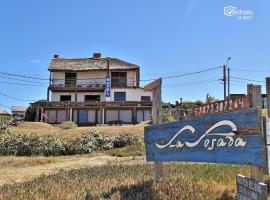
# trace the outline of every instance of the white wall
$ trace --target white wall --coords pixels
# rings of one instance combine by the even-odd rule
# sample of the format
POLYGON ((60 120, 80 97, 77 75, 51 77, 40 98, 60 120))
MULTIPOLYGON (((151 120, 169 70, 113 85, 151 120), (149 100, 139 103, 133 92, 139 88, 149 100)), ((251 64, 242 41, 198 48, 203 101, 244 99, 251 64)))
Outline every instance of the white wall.
MULTIPOLYGON (((101 99, 101 101, 105 101, 104 93, 102 92, 78 92, 77 95, 77 102, 84 102, 85 98, 85 95, 100 95, 101 99)), ((52 92, 51 95, 51 101, 56 101, 56 102, 60 101, 60 96, 63 95, 71 95, 71 101, 75 102, 75 93, 73 92, 52 92)))
POLYGON ((60 101, 60 95, 71 95, 71 101, 75 101, 75 93, 73 92, 52 92, 51 95, 51 101, 58 102, 60 101))
MULTIPOLYGON (((142 88, 121 88, 115 89, 117 88, 112 88, 111 90, 111 94, 110 101, 114 101, 114 92, 126 92, 126 101, 141 101, 141 96, 150 96, 152 101, 152 92, 150 91, 145 92, 142 88)), ((105 96, 104 92, 78 92, 77 95, 77 101, 80 102, 84 102, 85 96, 86 95, 100 95, 101 97, 101 101, 105 101, 105 96)), ((52 92, 51 95, 51 101, 60 101, 60 95, 70 95, 72 96, 70 100, 75 101, 75 93, 73 92, 52 92)))
MULTIPOLYGON (((99 70, 101 71, 93 71, 77 72, 77 80, 78 78, 77 84, 84 84, 88 82, 86 81, 91 81, 86 79, 97 79, 92 81, 97 81, 97 83, 103 82, 101 81, 105 82, 105 78, 107 74, 108 73, 104 70, 99 70), (85 80, 80 80, 80 79, 84 79, 85 80)), ((64 82, 65 76, 65 72, 52 72, 52 79, 56 85, 61 84, 63 84, 64 86, 65 80, 64 82), (61 80, 56 80, 59 79, 61 80)), ((128 86, 136 86, 136 71, 134 70, 128 70, 127 72, 128 86)))
POLYGON ((126 101, 141 101, 141 96, 150 96, 152 101, 152 92, 150 91, 145 92, 143 88, 112 88, 111 91, 111 101, 114 101, 114 92, 126 92, 126 101))

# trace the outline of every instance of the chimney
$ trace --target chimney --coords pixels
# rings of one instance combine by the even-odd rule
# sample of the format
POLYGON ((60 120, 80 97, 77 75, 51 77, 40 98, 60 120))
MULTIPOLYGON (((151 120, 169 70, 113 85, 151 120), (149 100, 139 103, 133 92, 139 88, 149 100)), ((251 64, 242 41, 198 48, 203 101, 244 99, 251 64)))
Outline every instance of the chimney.
POLYGON ((54 59, 58 59, 59 57, 59 55, 54 55, 53 57, 54 59))
POLYGON ((93 53, 93 59, 99 60, 100 58, 101 60, 101 53, 93 53))

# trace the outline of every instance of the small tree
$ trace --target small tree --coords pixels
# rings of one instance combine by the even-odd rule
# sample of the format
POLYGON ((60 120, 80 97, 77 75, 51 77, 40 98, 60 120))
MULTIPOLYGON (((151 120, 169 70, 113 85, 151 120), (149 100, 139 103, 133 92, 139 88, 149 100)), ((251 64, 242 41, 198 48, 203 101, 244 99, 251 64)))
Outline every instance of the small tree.
POLYGON ((36 104, 34 103, 47 102, 46 100, 39 100, 37 101, 29 106, 26 111, 25 118, 24 120, 26 121, 30 121, 31 122, 35 121, 36 111, 36 104))
POLYGON ((207 93, 205 102, 206 104, 216 101, 218 101, 218 99, 217 99, 212 96, 209 95, 211 94, 207 93))

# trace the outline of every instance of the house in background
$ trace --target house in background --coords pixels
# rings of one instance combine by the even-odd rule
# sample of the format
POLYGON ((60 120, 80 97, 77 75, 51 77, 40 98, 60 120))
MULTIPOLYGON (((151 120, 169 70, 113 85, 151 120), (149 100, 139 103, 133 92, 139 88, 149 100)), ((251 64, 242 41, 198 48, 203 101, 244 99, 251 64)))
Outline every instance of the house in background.
POLYGON ((72 121, 80 125, 90 125, 119 123, 122 124, 135 124, 150 119, 151 107, 152 107, 151 96, 151 92, 146 92, 140 86, 140 70, 139 66, 121 60, 116 58, 102 58, 100 53, 94 53, 92 58, 61 58, 55 54, 49 66, 50 76, 50 83, 47 94, 47 102, 42 102, 36 103, 36 121, 41 121, 53 124, 59 124, 65 121, 72 121))
POLYGON ((0 109, 0 122, 5 121, 7 121, 11 119, 12 118, 10 113, 9 113, 5 111, 0 109))
POLYGON ((20 120, 18 121, 23 120, 24 120, 27 108, 22 106, 11 106, 11 108, 12 116, 14 120, 20 120))

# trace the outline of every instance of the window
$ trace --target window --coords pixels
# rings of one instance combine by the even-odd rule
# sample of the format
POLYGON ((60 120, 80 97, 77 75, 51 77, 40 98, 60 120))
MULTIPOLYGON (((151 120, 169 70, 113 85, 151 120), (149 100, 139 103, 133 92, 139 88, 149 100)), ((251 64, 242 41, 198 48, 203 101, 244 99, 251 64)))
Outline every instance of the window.
POLYGON ((126 87, 127 85, 127 72, 112 72, 111 75, 111 86, 114 87, 126 87))
POLYGON ((92 101, 100 101, 100 95, 85 95, 85 102, 92 101))
POLYGON ((151 97, 149 96, 141 96, 141 101, 151 101, 151 97))
POLYGON ((60 101, 71 101, 71 95, 61 95, 60 97, 60 101))
POLYGON ((69 86, 74 85, 72 86, 76 85, 76 73, 65 73, 65 85, 69 86))
POLYGON ((114 92, 114 101, 126 101, 126 92, 114 92))

